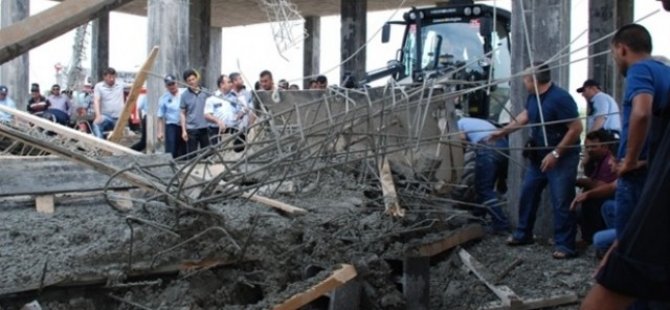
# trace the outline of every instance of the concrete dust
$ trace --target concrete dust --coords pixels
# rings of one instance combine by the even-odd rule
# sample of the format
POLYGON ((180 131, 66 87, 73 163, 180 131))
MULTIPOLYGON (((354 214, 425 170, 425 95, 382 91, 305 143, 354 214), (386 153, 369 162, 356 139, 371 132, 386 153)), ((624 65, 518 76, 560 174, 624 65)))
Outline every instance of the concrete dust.
MULTIPOLYGON (((284 216, 267 207, 240 199, 230 199, 209 207, 223 214, 222 218, 197 214, 180 215, 178 225, 175 211, 157 202, 144 207, 137 206, 128 214, 117 213, 100 199, 92 199, 65 206, 57 205, 54 215, 42 215, 27 207, 0 208, 0 307, 11 310, 36 299, 46 309, 136 309, 132 305, 110 298, 109 294, 152 309, 267 309, 321 281, 343 263, 354 264, 362 290, 361 309, 405 309, 405 301, 392 260, 402 259, 409 248, 445 236, 466 222, 459 211, 423 200, 409 208, 405 218, 394 219, 383 213, 383 203, 379 198, 379 187, 374 180, 356 176, 340 170, 333 170, 316 175, 293 181, 299 188, 316 183, 316 190, 275 197, 280 200, 308 210, 307 214, 295 217, 284 216), (127 216, 150 220, 173 228, 180 238, 146 225, 133 224, 133 269, 148 269, 153 262, 155 267, 176 266, 187 260, 217 260, 223 263, 216 267, 140 277, 128 277, 128 259, 131 231, 126 222, 127 216), (40 293, 6 294, 21 288, 39 288, 46 260, 45 284, 86 279, 104 279, 102 283, 71 288, 47 288, 40 293), (207 228, 220 226, 230 233, 232 240, 220 231, 209 232, 171 251, 161 252, 202 232, 207 228)), ((519 256, 525 261, 501 280, 523 297, 540 297, 562 290, 572 290, 583 294, 592 282, 589 278, 595 264, 591 252, 574 260, 558 261, 550 259, 550 249, 537 245, 526 248, 507 248, 500 237, 493 236, 468 246, 471 254, 494 272, 503 269, 519 256)), ((496 299, 475 277, 463 271, 456 256, 447 254, 434 259, 431 271, 431 309, 470 309, 496 299)))

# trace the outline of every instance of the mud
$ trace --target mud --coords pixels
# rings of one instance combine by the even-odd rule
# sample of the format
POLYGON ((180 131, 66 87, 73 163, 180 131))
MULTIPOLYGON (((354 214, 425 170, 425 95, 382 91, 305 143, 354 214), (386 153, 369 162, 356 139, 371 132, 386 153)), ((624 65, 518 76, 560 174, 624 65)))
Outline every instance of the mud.
MULTIPOLYGON (((401 259, 409 248, 444 236, 467 222, 468 218, 446 205, 412 197, 403 197, 406 203, 414 202, 404 218, 394 219, 384 214, 377 185, 344 171, 334 170, 320 175, 318 183, 315 176, 293 181, 301 186, 312 184, 315 189, 306 193, 293 193, 275 198, 310 211, 306 215, 294 217, 283 215, 268 207, 238 199, 232 199, 210 207, 223 214, 222 218, 197 214, 180 214, 178 226, 176 212, 157 202, 142 208, 138 204, 130 213, 122 214, 106 205, 101 198, 57 204, 54 215, 42 215, 25 206, 6 206, 0 209, 0 305, 4 309, 16 309, 34 299, 46 309, 137 309, 118 298, 152 309, 267 309, 319 282, 343 263, 355 264, 362 289, 361 309, 405 309, 405 301, 399 285, 398 272, 391 261, 401 259), (128 265, 131 231, 126 222, 128 216, 153 221, 174 229, 178 237, 147 225, 133 224, 133 270, 176 266, 186 261, 200 261, 207 259, 220 262, 217 266, 197 268, 133 278, 128 265), (40 287, 88 279, 103 279, 95 284, 65 288, 53 287, 38 291, 40 287), (209 227, 221 227, 231 234, 232 239, 219 230, 211 231, 171 251, 162 252, 202 232, 209 227), (29 288, 36 289, 19 295, 8 293, 29 288)), ((568 290, 584 294, 591 283, 590 276, 595 264, 590 251, 573 260, 559 261, 550 259, 550 247, 539 245, 523 248, 509 248, 503 245, 503 237, 487 236, 484 240, 467 245, 471 254, 495 273, 519 257, 524 261, 500 281, 525 298, 539 297, 568 290)), ((446 254, 433 258, 431 272, 431 309, 471 309, 497 299, 475 277, 462 270, 458 256, 446 254)))

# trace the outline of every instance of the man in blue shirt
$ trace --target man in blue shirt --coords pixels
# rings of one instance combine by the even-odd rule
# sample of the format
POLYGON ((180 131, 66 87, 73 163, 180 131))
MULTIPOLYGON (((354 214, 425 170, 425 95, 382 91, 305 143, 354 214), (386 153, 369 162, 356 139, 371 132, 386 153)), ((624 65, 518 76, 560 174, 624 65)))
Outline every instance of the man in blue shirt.
POLYGON ((180 123, 180 107, 181 93, 184 91, 178 87, 176 76, 169 74, 164 77, 166 92, 160 97, 157 114, 159 119, 157 133, 157 139, 165 141, 165 152, 171 154, 173 158, 180 157, 186 153, 186 143, 181 136, 182 131, 180 123))
POLYGON ((575 256, 576 219, 574 213, 569 210, 571 203, 575 196, 575 183, 579 158, 579 136, 583 129, 582 123, 578 116, 577 105, 568 92, 552 83, 549 67, 545 64, 535 63, 524 78, 524 84, 529 93, 524 110, 506 126, 492 135, 492 139, 500 138, 526 125, 530 125, 531 133, 530 144, 533 149, 527 150, 529 162, 524 178, 520 196, 518 225, 514 233, 507 241, 508 245, 525 245, 533 242, 533 229, 535 217, 543 189, 549 184, 554 217, 554 232, 555 250, 552 255, 556 260, 575 256))
POLYGON ((491 224, 490 228, 491 232, 496 233, 508 232, 509 228, 509 223, 506 215, 503 211, 501 207, 503 203, 498 198, 495 188, 496 182, 500 176, 507 175, 508 153, 508 143, 506 138, 502 138, 495 141, 489 141, 490 134, 498 130, 493 124, 486 120, 468 117, 463 117, 457 121, 458 128, 461 133, 461 139, 468 142, 474 149, 476 155, 475 160, 475 178, 474 185, 477 196, 477 201, 488 209, 491 219, 491 224))
POLYGON ((626 309, 636 298, 670 302, 670 211, 668 207, 668 195, 670 179, 670 168, 665 161, 670 155, 670 107, 670 68, 651 58, 652 42, 649 32, 642 25, 630 24, 619 29, 612 40, 611 47, 613 55, 621 74, 626 77, 626 87, 623 106, 623 118, 622 137, 616 170, 619 176, 616 197, 617 204, 615 226, 617 240, 610 250, 596 277, 597 282, 584 301, 581 309, 626 309), (651 166, 649 179, 645 179, 647 174, 647 166, 651 166))

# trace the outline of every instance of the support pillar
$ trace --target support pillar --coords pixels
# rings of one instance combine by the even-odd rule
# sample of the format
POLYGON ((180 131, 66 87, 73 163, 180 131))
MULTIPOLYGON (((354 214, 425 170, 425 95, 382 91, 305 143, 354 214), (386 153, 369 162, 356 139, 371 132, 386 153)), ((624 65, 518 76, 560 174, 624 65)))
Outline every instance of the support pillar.
POLYGON ((102 80, 102 72, 109 67, 109 11, 98 14, 98 18, 93 21, 92 29, 91 64, 91 82, 95 83, 102 80))
MULTIPOLYGON (((620 27, 626 24, 633 22, 634 14, 634 0, 604 1, 590 0, 589 4, 590 8, 589 13, 589 42, 595 41, 613 32, 620 27)), ((589 64, 588 69, 589 77, 594 79, 600 83, 603 91, 613 96, 618 103, 621 104, 623 88, 623 77, 619 74, 615 64, 610 54, 603 54, 589 59, 589 64)), ((591 55, 605 51, 609 51, 611 39, 607 39, 593 45, 589 49, 589 54, 591 55)))
POLYGON ((201 75, 201 83, 207 88, 212 89, 212 84, 216 81, 209 81, 208 65, 207 63, 210 59, 210 40, 212 27, 211 26, 211 0, 202 0, 200 1, 190 1, 189 15, 189 46, 190 52, 189 67, 197 70, 201 75))
POLYGON ((182 73, 188 65, 189 45, 188 18, 189 0, 148 0, 148 49, 159 46, 159 52, 152 71, 155 74, 150 74, 147 81, 147 101, 148 105, 147 126, 147 153, 153 153, 156 148, 156 133, 154 129, 156 125, 156 118, 159 98, 166 91, 164 86, 163 77, 168 74, 172 74, 180 80, 182 79, 182 73), (155 29, 162 29, 156 32, 155 29))
MULTIPOLYGON (((512 55, 517 56, 512 58, 512 72, 517 73, 522 71, 530 65, 522 15, 525 15, 531 46, 530 50, 534 61, 545 61, 552 58, 559 51, 570 43, 570 13, 571 1, 559 0, 534 1, 528 0, 514 0, 512 6, 512 43, 512 55)), ((508 197, 510 219, 515 226, 518 221, 518 205, 524 168, 514 163, 525 163, 520 150, 524 146, 528 131, 524 129, 510 135, 511 156, 508 181, 509 188, 508 197)), ((536 232, 540 237, 547 238, 553 236, 552 209, 549 200, 549 189, 547 188, 539 210, 535 226, 536 232)), ((548 64, 551 67, 562 66, 551 70, 552 80, 555 84, 565 89, 569 88, 569 57, 563 57, 548 64)), ((512 90, 511 101, 514 105, 513 113, 517 114, 524 109, 524 102, 528 95, 521 78, 514 78, 511 83, 512 90)), ((570 53, 567 49, 564 54, 570 53)))
POLYGON ((306 77, 320 74, 320 16, 306 16, 304 27, 308 37, 304 40, 303 53, 303 89, 307 89, 309 86, 309 81, 306 77))
MULTIPOLYGON (((8 87, 9 90, 8 97, 14 100, 19 110, 26 110, 27 102, 29 99, 29 53, 27 52, 0 66, 1 68, 0 83, 8 87)), ((21 0, 3 0, 1 6, 0 26, 3 28, 29 17, 29 1, 21 0)))
POLYGON ((209 88, 213 90, 218 89, 218 85, 216 85, 216 81, 222 72, 222 28, 218 27, 211 27, 210 30, 209 54, 209 58, 206 71, 207 75, 206 80, 210 84, 204 84, 209 88))
POLYGON ((344 62, 341 67, 340 78, 340 83, 343 83, 342 78, 347 74, 351 74, 356 80, 360 80, 365 74, 366 68, 366 49, 364 46, 366 42, 367 14, 367 0, 341 0, 341 60, 344 62))

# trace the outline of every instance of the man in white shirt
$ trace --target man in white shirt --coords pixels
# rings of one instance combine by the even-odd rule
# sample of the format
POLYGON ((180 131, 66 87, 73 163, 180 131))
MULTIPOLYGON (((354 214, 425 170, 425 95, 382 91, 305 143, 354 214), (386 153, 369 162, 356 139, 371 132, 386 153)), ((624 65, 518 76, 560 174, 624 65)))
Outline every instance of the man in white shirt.
POLYGON ((234 151, 239 152, 244 151, 245 134, 241 127, 243 123, 244 119, 248 112, 244 105, 234 96, 229 95, 231 92, 231 83, 227 76, 222 75, 218 81, 220 96, 212 96, 207 99, 205 106, 205 117, 208 122, 215 124, 218 131, 216 134, 216 143, 218 143, 218 134, 224 134, 237 135, 234 144, 234 151))
MULTIPOLYGON (((14 101, 10 98, 8 96, 8 89, 5 85, 0 85, 0 105, 2 105, 11 108, 16 109, 16 105, 14 101)), ((11 123, 13 119, 13 117, 10 113, 0 112, 0 122, 5 123, 11 123)))
POLYGON ((100 138, 104 138, 103 133, 113 129, 124 107, 124 88, 122 84, 116 80, 116 71, 112 68, 108 68, 103 71, 103 80, 95 85, 94 90, 94 106, 95 118, 93 124, 93 131, 96 136, 100 138))

